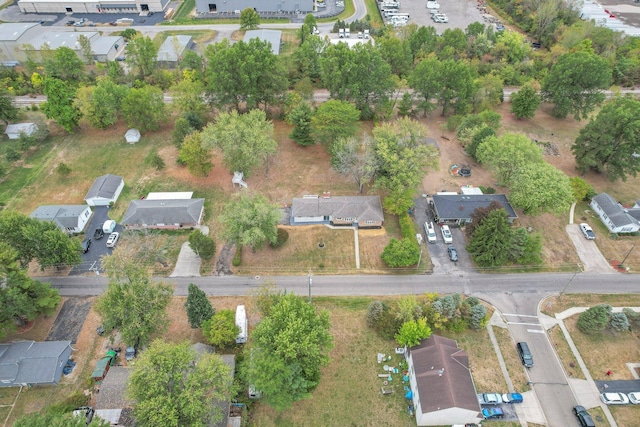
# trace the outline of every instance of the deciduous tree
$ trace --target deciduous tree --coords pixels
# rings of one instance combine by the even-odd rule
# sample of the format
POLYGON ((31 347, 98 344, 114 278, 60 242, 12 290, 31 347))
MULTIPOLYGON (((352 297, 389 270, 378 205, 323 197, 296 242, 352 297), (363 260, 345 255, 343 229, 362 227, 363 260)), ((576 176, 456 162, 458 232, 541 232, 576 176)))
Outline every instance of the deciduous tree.
POLYGON ((104 327, 108 331, 115 329, 119 331, 125 343, 139 349, 148 344, 154 334, 165 329, 168 324, 168 318, 166 310, 173 294, 173 288, 167 284, 161 282, 157 283, 151 280, 149 273, 142 266, 131 260, 122 261, 116 257, 111 256, 102 259, 110 281, 105 291, 97 300, 94 306, 97 312, 102 318, 104 327))
MULTIPOLYGON (((18 418, 13 425, 15 427, 40 427, 44 426, 57 427, 86 427, 87 423, 86 417, 76 416, 71 412, 63 413, 63 414, 50 411, 45 412, 37 412, 24 415, 18 418)), ((97 416, 94 416, 91 423, 92 427, 105 427, 109 427, 111 424, 97 416)))
POLYGON ((561 213, 567 211, 574 199, 569 179, 564 173, 546 162, 526 164, 518 170, 518 174, 511 184, 511 192, 510 199, 515 207, 523 209, 526 214, 533 214, 547 212, 561 213))
POLYGON ((136 424, 145 427, 167 426, 172 427, 186 426, 203 427, 217 423, 222 420, 224 411, 218 403, 230 399, 232 380, 231 369, 218 354, 205 353, 201 355, 191 348, 188 342, 172 344, 156 340, 141 354, 132 370, 126 394, 134 401, 134 413, 136 417, 136 424))
POLYGON ((406 267, 414 265, 419 261, 420 251, 417 241, 418 240, 406 238, 399 240, 392 238, 389 243, 384 249, 382 255, 382 259, 388 267, 406 267))
POLYGON ((155 70, 158 50, 154 44, 150 37, 137 34, 131 38, 126 47, 126 57, 125 61, 129 67, 139 78, 143 78, 152 75, 155 70))
POLYGON ((421 340, 428 338, 432 333, 431 329, 427 324, 426 318, 421 318, 417 320, 410 320, 403 323, 395 337, 396 341, 400 346, 407 347, 411 347, 420 344, 421 340))
POLYGON ((263 401, 278 410, 289 408, 295 402, 309 396, 310 392, 319 384, 321 368, 329 362, 328 354, 333 346, 333 340, 330 334, 329 312, 325 309, 319 310, 305 300, 293 294, 287 294, 279 297, 277 302, 271 308, 269 314, 256 327, 253 334, 254 346, 242 367, 242 377, 263 393, 263 401))
POLYGON ((359 193, 363 192, 364 185, 368 184, 374 177, 377 169, 376 164, 376 159, 374 151, 373 142, 370 137, 363 135, 360 139, 354 137, 336 140, 331 147, 332 166, 335 170, 344 175, 350 176, 358 187, 359 193))
POLYGON ((608 60, 591 52, 580 50, 561 55, 544 80, 541 91, 543 99, 554 104, 552 115, 558 118, 564 118, 571 113, 576 120, 586 119, 594 109, 606 99, 603 90, 611 84, 612 72, 608 60))
POLYGON ((0 119, 5 125, 12 121, 17 120, 19 110, 14 106, 12 102, 12 98, 6 90, 0 88, 0 119))
POLYGON ((604 172, 610 180, 621 179, 625 182, 628 176, 635 177, 640 170, 640 157, 636 154, 640 153, 640 101, 631 96, 625 96, 616 98, 605 104, 596 117, 592 120, 582 129, 572 148, 579 170, 583 173, 589 170, 604 172))
POLYGON ((254 110, 240 116, 236 110, 229 113, 220 113, 214 123, 207 126, 202 133, 203 147, 208 148, 218 147, 223 153, 223 162, 231 172, 240 171, 247 177, 258 167, 264 164, 268 165, 269 158, 276 153, 277 143, 273 136, 274 129, 271 121, 267 119, 264 110, 254 110))
POLYGON ((330 145, 339 138, 346 138, 354 136, 358 130, 358 121, 360 114, 356 108, 351 104, 345 101, 330 100, 320 105, 312 117, 311 122, 311 128, 312 136, 317 142, 330 145))
POLYGON ((194 132, 186 136, 180 147, 179 158, 180 161, 187 165, 187 168, 192 175, 197 176, 207 176, 213 167, 211 160, 211 150, 207 148, 204 148, 201 132, 194 132))
POLYGON ((541 148, 524 135, 510 133, 497 137, 488 137, 477 147, 476 154, 477 159, 483 164, 493 169, 501 185, 509 186, 513 181, 515 175, 523 166, 533 163, 538 164, 544 162, 541 148))
POLYGON ((202 326, 203 334, 209 343, 217 347, 228 347, 234 344, 237 336, 240 331, 235 322, 235 315, 234 311, 225 309, 217 312, 210 318, 203 322, 202 326))
POLYGON ((203 322, 211 318, 215 314, 215 310, 212 306, 205 293, 197 285, 190 283, 188 287, 188 295, 185 303, 185 307, 189 323, 192 328, 198 328, 202 326, 203 322))
POLYGON ((240 30, 253 30, 257 29, 260 23, 260 16, 257 11, 253 8, 247 8, 241 11, 240 18, 240 30))
POLYGON ((81 117, 80 111, 75 107, 73 103, 75 96, 76 90, 64 81, 54 78, 45 78, 43 86, 44 93, 47 97, 47 100, 41 107, 47 118, 53 119, 62 127, 70 133, 78 127, 78 123, 81 117))
POLYGON ((131 88, 121 102, 121 112, 128 125, 138 129, 142 132, 158 130, 161 124, 167 117, 166 107, 164 103, 164 95, 161 89, 150 85, 146 85, 140 88, 131 88))
POLYGON ((511 95, 511 112, 517 119, 528 118, 528 119, 533 118, 540 105, 541 99, 532 83, 527 83, 522 86, 520 90, 511 95))
POLYGON ((99 78, 96 86, 85 86, 78 89, 74 105, 79 109, 83 116, 92 126, 100 129, 104 129, 115 124, 117 120, 122 101, 129 89, 125 86, 116 84, 111 78, 107 77, 99 78))
POLYGON ((62 80, 69 84, 76 85, 85 76, 85 64, 78 56, 74 50, 65 46, 61 46, 53 51, 51 55, 46 55, 44 61, 45 71, 47 78, 54 78, 62 80))
POLYGON ((260 195, 254 196, 242 193, 225 206, 223 213, 218 220, 222 226, 222 233, 224 238, 242 246, 248 246, 254 249, 260 249, 266 242, 275 243, 277 239, 277 223, 280 218, 280 213, 278 207, 269 203, 265 197, 260 195))
POLYGON ((440 61, 433 54, 425 59, 421 60, 416 66, 408 78, 409 85, 420 95, 422 99, 418 107, 423 110, 424 117, 437 106, 432 102, 437 96, 441 87, 441 82, 442 66, 440 61))

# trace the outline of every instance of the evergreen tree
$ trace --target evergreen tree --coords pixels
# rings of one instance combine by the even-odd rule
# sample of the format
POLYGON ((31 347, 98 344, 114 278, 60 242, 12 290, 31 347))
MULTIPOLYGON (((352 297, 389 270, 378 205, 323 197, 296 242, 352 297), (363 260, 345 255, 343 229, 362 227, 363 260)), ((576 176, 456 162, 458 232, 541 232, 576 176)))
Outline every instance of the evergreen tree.
POLYGON ((200 289, 199 287, 192 283, 190 283, 188 287, 188 296, 185 304, 188 320, 191 328, 198 328, 207 320, 214 316, 215 310, 206 296, 205 292, 200 289))

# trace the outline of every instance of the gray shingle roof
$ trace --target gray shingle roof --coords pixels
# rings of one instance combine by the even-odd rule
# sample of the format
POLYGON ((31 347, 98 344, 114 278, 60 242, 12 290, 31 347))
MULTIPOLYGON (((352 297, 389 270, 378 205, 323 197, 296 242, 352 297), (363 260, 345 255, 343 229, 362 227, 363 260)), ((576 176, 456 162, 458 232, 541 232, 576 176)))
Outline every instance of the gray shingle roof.
POLYGON ((167 37, 159 49, 157 55, 157 61, 163 61, 176 62, 186 49, 189 48, 192 42, 192 36, 184 35, 175 35, 167 37))
POLYGON ((278 30, 270 30, 260 29, 258 30, 249 30, 245 32, 244 41, 247 43, 252 39, 256 38, 257 39, 271 43, 271 49, 274 54, 278 56, 280 49, 281 36, 282 32, 278 30))
POLYGON ((89 190, 84 199, 85 200, 95 198, 100 198, 111 199, 114 197, 117 190, 123 180, 123 177, 109 174, 98 177, 95 181, 93 185, 89 190))
POLYGON ((197 199, 146 200, 132 200, 128 208, 123 217, 122 224, 127 225, 134 225, 145 224, 149 225, 162 224, 191 224, 198 223, 200 219, 204 204, 204 198, 197 199))
POLYGON ((337 196, 326 198, 321 197, 313 198, 293 198, 292 211, 292 217, 309 217, 330 216, 334 218, 356 218, 358 222, 371 221, 384 221, 384 215, 379 196, 337 196))
POLYGON ((74 228, 78 226, 78 219, 81 215, 88 207, 87 205, 46 205, 44 206, 39 206, 36 210, 31 213, 30 217, 43 221, 51 221, 63 228, 71 227, 74 228))
POLYGON ((433 200, 436 212, 439 219, 444 220, 464 220, 469 221, 474 210, 480 207, 488 207, 495 200, 505 208, 509 218, 517 219, 517 214, 507 199, 506 195, 494 195, 434 195, 433 200))
POLYGON ((102 381, 100 388, 100 392, 97 394, 96 409, 120 409, 132 406, 132 402, 126 398, 126 390, 127 384, 131 371, 129 367, 113 366, 102 381))
POLYGON ((58 361, 66 362, 71 352, 70 341, 48 341, 44 342, 25 341, 0 344, 0 386, 10 386, 24 384, 54 384, 59 381, 62 371, 58 361))
POLYGON ((469 367, 469 358, 466 352, 458 348, 455 340, 435 335, 433 335, 416 346, 410 348, 422 411, 426 413, 453 407, 467 409, 473 411, 480 411, 475 389, 469 367))
POLYGON ((616 227, 622 227, 629 224, 635 224, 639 221, 627 211, 614 199, 606 193, 602 193, 593 197, 593 201, 597 203, 614 225, 616 227))

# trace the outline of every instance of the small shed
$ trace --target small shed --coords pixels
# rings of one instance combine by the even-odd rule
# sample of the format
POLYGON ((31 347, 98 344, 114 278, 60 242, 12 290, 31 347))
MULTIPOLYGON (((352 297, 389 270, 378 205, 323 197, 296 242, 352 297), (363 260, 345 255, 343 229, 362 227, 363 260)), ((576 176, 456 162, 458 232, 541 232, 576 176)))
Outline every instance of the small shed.
POLYGON ((19 123, 15 124, 11 124, 7 125, 5 132, 10 139, 15 140, 20 138, 21 134, 25 134, 26 136, 30 136, 37 131, 38 127, 35 123, 19 123))
POLYGON ((107 355, 98 361, 95 368, 91 378, 96 381, 100 381, 104 379, 108 372, 110 367, 115 364, 117 358, 117 354, 114 350, 107 351, 107 355))
POLYGON ((127 143, 132 144, 139 142, 141 135, 138 129, 130 129, 125 133, 125 138, 127 143))

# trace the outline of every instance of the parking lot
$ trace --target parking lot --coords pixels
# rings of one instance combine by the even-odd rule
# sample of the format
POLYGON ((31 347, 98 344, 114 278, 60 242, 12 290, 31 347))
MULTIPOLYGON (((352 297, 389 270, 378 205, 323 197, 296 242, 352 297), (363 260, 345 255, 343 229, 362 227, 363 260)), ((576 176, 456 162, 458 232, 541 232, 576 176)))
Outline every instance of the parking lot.
POLYGON ((477 0, 461 0, 454 2, 445 1, 439 2, 439 12, 445 14, 448 19, 448 23, 435 23, 431 17, 430 10, 426 6, 426 0, 402 0, 398 13, 408 13, 410 17, 408 22, 417 24, 419 26, 431 26, 435 27, 438 34, 442 34, 447 28, 457 28, 464 29, 470 24, 474 22, 484 22, 483 17, 483 12, 477 0))

